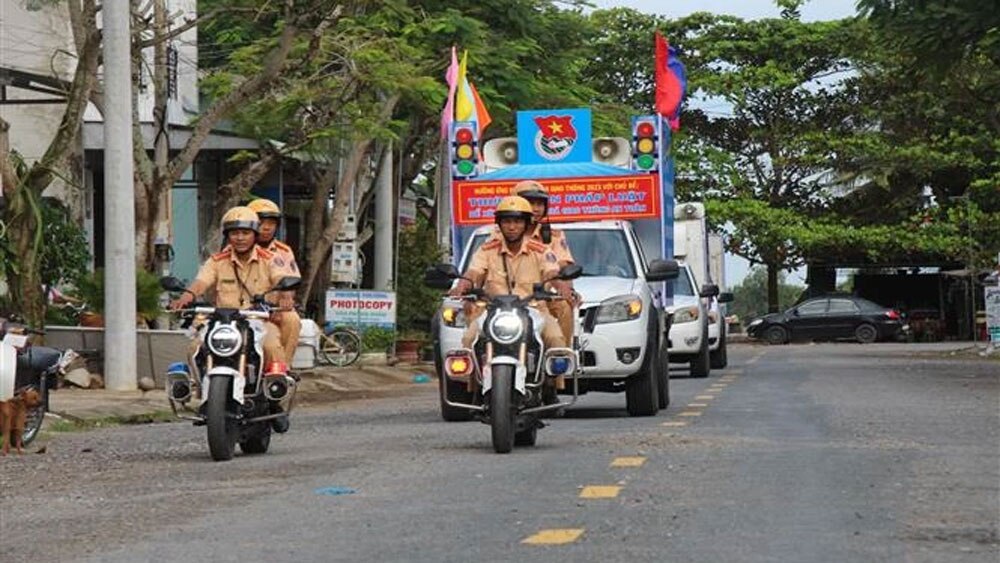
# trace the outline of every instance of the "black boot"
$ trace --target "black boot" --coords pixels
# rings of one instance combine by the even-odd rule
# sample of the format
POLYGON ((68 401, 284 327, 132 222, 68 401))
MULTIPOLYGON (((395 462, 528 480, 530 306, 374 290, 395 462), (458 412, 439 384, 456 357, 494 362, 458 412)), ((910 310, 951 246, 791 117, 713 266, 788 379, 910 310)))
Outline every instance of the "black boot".
MULTIPOLYGON (((280 434, 288 431, 290 426, 289 416, 286 414, 283 416, 272 420, 271 423, 273 431, 280 434)), ((276 404, 271 407, 272 414, 282 413, 283 411, 279 405, 276 404)))

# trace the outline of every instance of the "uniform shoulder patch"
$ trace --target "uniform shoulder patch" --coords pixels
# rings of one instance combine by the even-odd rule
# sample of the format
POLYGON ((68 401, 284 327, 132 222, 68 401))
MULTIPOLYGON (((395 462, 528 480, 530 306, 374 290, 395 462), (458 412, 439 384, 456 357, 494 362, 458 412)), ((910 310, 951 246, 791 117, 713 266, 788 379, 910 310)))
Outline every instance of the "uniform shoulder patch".
POLYGON ((527 245, 528 249, 534 252, 545 252, 547 248, 547 245, 540 241, 533 239, 529 239, 527 245))
POLYGON ((271 252, 259 246, 257 246, 258 257, 259 256, 264 259, 269 260, 273 258, 274 254, 271 252))
POLYGON ((273 245, 275 249, 281 250, 284 251, 292 252, 292 251, 291 247, 281 241, 275 240, 273 245))
POLYGON ((550 251, 545 253, 545 260, 550 263, 557 263, 557 258, 553 252, 550 251))
POLYGON ((217 261, 221 261, 229 259, 231 255, 231 250, 226 250, 212 255, 212 260, 217 261))
POLYGON ((485 250, 492 250, 500 248, 501 244, 500 240, 493 238, 484 243, 480 247, 480 249, 485 250))

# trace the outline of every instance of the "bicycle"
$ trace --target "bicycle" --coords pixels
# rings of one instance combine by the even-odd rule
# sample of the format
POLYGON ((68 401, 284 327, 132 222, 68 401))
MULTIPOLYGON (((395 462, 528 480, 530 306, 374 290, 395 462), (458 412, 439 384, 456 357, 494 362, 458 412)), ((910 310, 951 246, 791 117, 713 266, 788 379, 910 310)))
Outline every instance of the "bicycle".
POLYGON ((349 327, 336 327, 328 333, 324 331, 319 334, 319 354, 327 364, 339 367, 345 367, 353 364, 359 359, 362 351, 361 339, 357 331, 349 327))

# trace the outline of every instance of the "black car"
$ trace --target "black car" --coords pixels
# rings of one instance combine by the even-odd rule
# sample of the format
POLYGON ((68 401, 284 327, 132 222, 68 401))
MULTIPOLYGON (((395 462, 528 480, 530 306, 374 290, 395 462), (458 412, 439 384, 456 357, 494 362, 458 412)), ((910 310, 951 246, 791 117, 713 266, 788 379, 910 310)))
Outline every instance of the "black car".
POLYGON ((822 340, 853 339, 863 343, 870 343, 879 340, 899 339, 907 328, 898 312, 859 297, 838 295, 813 298, 802 302, 782 313, 772 313, 751 322, 746 329, 750 337, 766 340, 769 344, 781 344, 794 340, 822 340))

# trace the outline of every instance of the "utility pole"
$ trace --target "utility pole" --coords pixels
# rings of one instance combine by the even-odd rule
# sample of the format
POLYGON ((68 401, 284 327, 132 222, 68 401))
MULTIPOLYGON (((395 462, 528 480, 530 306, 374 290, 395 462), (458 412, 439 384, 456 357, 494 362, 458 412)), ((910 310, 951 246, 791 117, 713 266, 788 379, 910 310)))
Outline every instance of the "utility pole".
POLYGON ((376 182, 375 209, 374 290, 389 291, 393 289, 393 248, 395 224, 392 164, 392 144, 388 143, 384 149, 380 168, 376 182))
MULTIPOLYGON (((153 5, 154 13, 154 47, 153 85, 154 103, 153 113, 154 137, 154 186, 161 186, 168 182, 165 177, 169 161, 169 123, 168 100, 170 96, 168 69, 168 43, 167 38, 168 28, 166 0, 155 0, 153 5)), ((157 207, 157 216, 151 219, 156 222, 151 228, 155 229, 155 253, 156 270, 162 275, 170 275, 170 250, 172 242, 171 220, 172 216, 172 186, 162 190, 157 207)))
POLYGON ((107 103, 104 118, 104 141, 105 257, 105 379, 107 388, 114 390, 134 390, 137 386, 136 332, 134 183, 133 176, 131 48, 130 20, 131 14, 130 0, 105 0, 102 11, 103 22, 104 88, 107 103))

